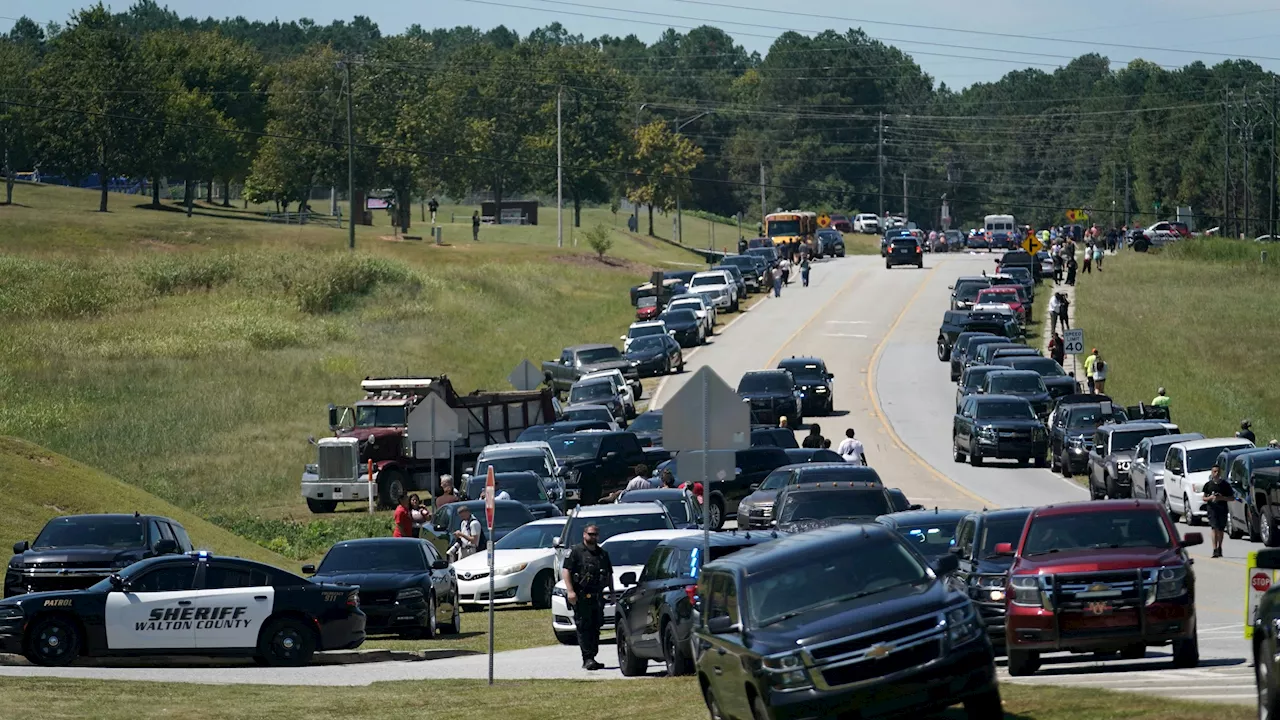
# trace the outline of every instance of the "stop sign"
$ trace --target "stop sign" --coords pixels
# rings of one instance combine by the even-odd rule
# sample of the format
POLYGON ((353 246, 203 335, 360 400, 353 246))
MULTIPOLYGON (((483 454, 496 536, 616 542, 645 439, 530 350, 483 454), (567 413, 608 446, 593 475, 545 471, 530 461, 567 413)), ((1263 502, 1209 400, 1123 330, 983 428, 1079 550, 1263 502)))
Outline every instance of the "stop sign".
POLYGON ((1251 585, 1254 590, 1260 592, 1265 592, 1271 587, 1271 578, 1268 572, 1255 572, 1251 578, 1251 585))
POLYGON ((492 532, 494 525, 495 501, 495 474, 493 466, 491 465, 487 468, 486 483, 486 493, 485 504, 486 518, 488 529, 492 532))

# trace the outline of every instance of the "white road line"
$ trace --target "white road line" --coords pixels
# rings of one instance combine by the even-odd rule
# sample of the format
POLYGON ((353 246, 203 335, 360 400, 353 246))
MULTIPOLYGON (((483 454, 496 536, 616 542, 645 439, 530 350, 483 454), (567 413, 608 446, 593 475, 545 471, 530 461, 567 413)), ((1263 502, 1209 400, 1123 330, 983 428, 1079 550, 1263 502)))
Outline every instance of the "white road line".
POLYGON ((825 324, 855 324, 853 325, 869 324, 869 321, 863 321, 859 320, 855 321, 835 320, 827 320, 825 324))
POLYGON ((824 337, 838 337, 853 338, 866 339, 868 336, 864 334, 830 333, 824 333, 824 337))

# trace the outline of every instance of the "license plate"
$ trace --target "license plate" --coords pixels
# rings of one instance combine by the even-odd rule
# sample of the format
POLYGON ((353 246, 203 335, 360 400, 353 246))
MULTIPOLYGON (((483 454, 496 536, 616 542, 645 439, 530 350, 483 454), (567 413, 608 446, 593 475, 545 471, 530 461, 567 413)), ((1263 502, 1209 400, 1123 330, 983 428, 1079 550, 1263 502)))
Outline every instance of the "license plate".
POLYGON ((1085 613, 1088 615, 1097 616, 1108 615, 1115 609, 1111 602, 1104 601, 1090 601, 1085 604, 1085 613))

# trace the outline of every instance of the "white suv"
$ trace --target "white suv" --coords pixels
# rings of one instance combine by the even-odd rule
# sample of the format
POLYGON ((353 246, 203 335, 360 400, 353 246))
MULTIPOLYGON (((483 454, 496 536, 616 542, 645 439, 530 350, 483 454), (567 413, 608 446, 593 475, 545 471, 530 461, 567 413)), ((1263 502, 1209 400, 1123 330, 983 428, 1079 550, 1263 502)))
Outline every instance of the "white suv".
POLYGON ((624 342, 623 352, 629 351, 632 340, 639 337, 668 334, 668 332, 665 322, 658 320, 651 321, 643 321, 631 323, 629 327, 626 335, 620 336, 620 340, 624 342))
POLYGON ((710 300, 716 308, 732 311, 738 311, 737 282, 725 271, 712 271, 698 272, 692 277, 688 286, 690 292, 699 294, 710 300))
POLYGON ((637 416, 636 401, 632 389, 620 370, 614 369, 601 371, 585 374, 580 377, 579 381, 598 379, 602 378, 610 380, 613 384, 616 391, 622 399, 626 419, 631 419, 637 416))
POLYGON ((877 215, 868 213, 865 213, 856 215, 853 221, 853 231, 857 233, 872 234, 879 234, 880 230, 880 221, 877 215))
POLYGON ((1171 445, 1165 459, 1163 483, 1166 507, 1174 520, 1181 518, 1189 525, 1197 525, 1203 522, 1207 516, 1207 509, 1203 499, 1203 488, 1220 453, 1226 450, 1250 447, 1254 444, 1241 438, 1212 438, 1185 442, 1171 445))

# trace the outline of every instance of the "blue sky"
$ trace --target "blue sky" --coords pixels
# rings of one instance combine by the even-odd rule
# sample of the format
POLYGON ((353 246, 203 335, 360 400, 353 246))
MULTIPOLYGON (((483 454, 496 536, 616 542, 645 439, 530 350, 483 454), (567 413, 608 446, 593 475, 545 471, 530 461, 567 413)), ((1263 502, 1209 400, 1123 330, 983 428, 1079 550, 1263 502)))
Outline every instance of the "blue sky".
MULTIPOLYGON (((1122 63, 1140 57, 1163 65, 1180 66, 1197 59, 1213 65, 1227 55, 1252 58, 1267 69, 1280 71, 1280 1, 1242 0, 1078 0, 1052 3, 1039 0, 896 0, 876 3, 833 0, 792 0, 786 3, 769 3, 764 0, 650 0, 642 5, 624 0, 390 0, 369 4, 319 0, 223 0, 215 2, 170 1, 167 6, 184 15, 238 15, 263 20, 308 17, 323 24, 358 12, 372 18, 386 32, 397 32, 415 22, 425 27, 471 25, 486 29, 501 23, 522 33, 558 20, 572 32, 588 36, 632 34, 651 42, 668 26, 682 29, 703 24, 718 25, 750 50, 766 51, 774 37, 785 28, 804 32, 857 27, 908 52, 934 78, 955 87, 996 79, 1010 70, 1036 66, 1049 71, 1073 57, 1094 50, 1122 63), (1131 49, 1138 46, 1171 50, 1131 49)), ((7 30, 16 16, 27 15, 41 22, 65 20, 72 11, 87 4, 85 0, 6 0, 0 7, 0 30, 7 30)), ((112 9, 127 9, 130 0, 116 0, 112 9)))

